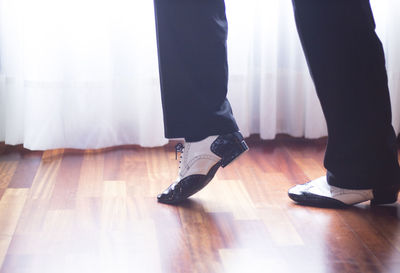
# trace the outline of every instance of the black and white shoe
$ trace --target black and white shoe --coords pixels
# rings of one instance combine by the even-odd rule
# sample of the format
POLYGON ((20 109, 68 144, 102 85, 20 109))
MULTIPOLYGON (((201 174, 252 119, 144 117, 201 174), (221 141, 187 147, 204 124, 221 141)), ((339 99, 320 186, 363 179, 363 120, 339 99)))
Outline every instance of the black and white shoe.
POLYGON ((372 205, 376 205, 391 204, 396 202, 398 197, 399 187, 395 186, 388 188, 378 190, 368 189, 363 190, 345 189, 329 185, 325 176, 311 181, 310 182, 292 187, 288 192, 289 197, 293 200, 301 204, 323 207, 344 207, 361 203, 370 200, 372 205))
POLYGON ((172 184, 162 193, 157 198, 160 203, 175 204, 183 201, 203 188, 212 180, 219 167, 225 167, 242 154, 249 149, 240 132, 236 132, 218 136, 211 136, 198 142, 187 142, 183 145, 179 143, 176 147, 177 152, 181 152, 181 158, 177 180, 172 184))

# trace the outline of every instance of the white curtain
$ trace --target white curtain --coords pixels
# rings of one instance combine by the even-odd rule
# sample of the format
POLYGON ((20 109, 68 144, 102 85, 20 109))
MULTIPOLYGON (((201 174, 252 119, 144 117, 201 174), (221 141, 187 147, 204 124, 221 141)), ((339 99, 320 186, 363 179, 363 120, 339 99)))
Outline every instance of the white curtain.
MULTIPOLYGON (((0 140, 10 144, 23 144, 27 148, 35 150, 58 148, 96 148, 127 144, 138 144, 145 147, 164 145, 167 141, 163 136, 163 127, 157 61, 153 3, 149 0, 0 0, 0 140)), ((262 138, 270 139, 279 133, 316 138, 326 135, 326 125, 307 68, 295 28, 291 0, 226 0, 228 17, 230 25, 229 36, 230 89, 229 94, 236 118, 245 136, 259 132, 262 138)), ((385 46, 393 106, 394 125, 398 133, 400 127, 400 40, 397 35, 400 10, 398 0, 373 0, 373 4, 379 33, 385 46)))

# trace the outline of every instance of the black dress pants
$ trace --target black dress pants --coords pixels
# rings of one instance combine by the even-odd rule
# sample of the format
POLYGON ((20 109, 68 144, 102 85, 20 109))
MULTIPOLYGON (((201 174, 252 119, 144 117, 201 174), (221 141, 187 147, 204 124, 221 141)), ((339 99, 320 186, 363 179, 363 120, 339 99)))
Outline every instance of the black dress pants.
MULTIPOLYGON (((396 137, 391 122, 391 110, 384 56, 382 45, 375 32, 375 25, 370 6, 369 0, 292 0, 294 8, 297 27, 311 75, 314 81, 328 127, 328 143, 324 163, 327 170, 328 184, 351 189, 379 188, 400 183, 400 172, 397 157, 396 137)), ((226 45, 227 25, 223 0, 155 0, 162 96, 165 122, 166 137, 193 137, 223 133, 237 130, 229 103, 226 99, 228 70, 226 56, 226 45)))
POLYGON ((228 78, 227 49, 226 44, 228 27, 225 12, 224 0, 155 0, 155 5, 161 89, 164 119, 165 137, 170 138, 184 138, 192 140, 201 139, 208 136, 234 132, 238 130, 229 102, 226 97, 228 78))

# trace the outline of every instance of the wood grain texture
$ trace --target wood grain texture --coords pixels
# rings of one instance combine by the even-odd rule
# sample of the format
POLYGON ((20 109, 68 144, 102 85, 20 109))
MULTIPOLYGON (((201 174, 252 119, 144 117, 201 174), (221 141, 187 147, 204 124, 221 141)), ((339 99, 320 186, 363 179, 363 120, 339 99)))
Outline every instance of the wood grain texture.
POLYGON ((28 189, 18 189, 8 188, 4 193, 0 201, 0 263, 3 263, 7 253, 8 249, 13 237, 24 205, 28 194, 28 189))
POLYGON ((367 202, 347 209, 325 209, 296 205, 287 196, 287 190, 292 186, 323 175, 325 171, 322 165, 326 139, 311 141, 282 137, 272 141, 261 141, 253 136, 248 141, 251 150, 224 169, 219 170, 211 184, 178 207, 156 203, 156 196, 176 178, 178 161, 175 161, 174 142, 164 147, 148 149, 132 146, 127 146, 98 150, 54 150, 42 152, 30 152, 21 148, 0 145, 0 273, 73 273, 77 272, 100 273, 150 272, 175 273, 238 273, 249 272, 344 273, 349 272, 398 273, 400 266, 400 204, 371 208, 367 202))
POLYGON ((10 182, 13 177, 18 165, 18 161, 0 161, 0 189, 5 189, 9 186, 10 182))

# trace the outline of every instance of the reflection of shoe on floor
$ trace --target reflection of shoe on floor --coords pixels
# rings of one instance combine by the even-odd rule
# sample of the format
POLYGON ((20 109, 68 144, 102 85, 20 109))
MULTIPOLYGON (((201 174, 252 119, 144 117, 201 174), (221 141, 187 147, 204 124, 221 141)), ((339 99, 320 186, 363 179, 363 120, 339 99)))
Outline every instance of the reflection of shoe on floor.
POLYGON ((203 188, 212 180, 219 167, 225 167, 244 152, 248 150, 248 146, 245 142, 241 133, 237 132, 218 136, 211 136, 198 142, 186 142, 184 146, 181 144, 176 146, 177 152, 181 152, 181 157, 178 177, 176 181, 172 184, 162 193, 157 197, 159 202, 170 204, 174 204, 183 201, 203 188))
POLYGON ((376 205, 388 204, 395 203, 397 200, 399 190, 399 186, 395 186, 379 190, 365 189, 367 190, 356 190, 340 188, 334 186, 330 186, 327 182, 326 176, 324 176, 304 184, 295 186, 290 189, 288 193, 290 198, 295 201, 302 204, 326 207, 342 207, 352 205, 371 200, 371 204, 376 205))

